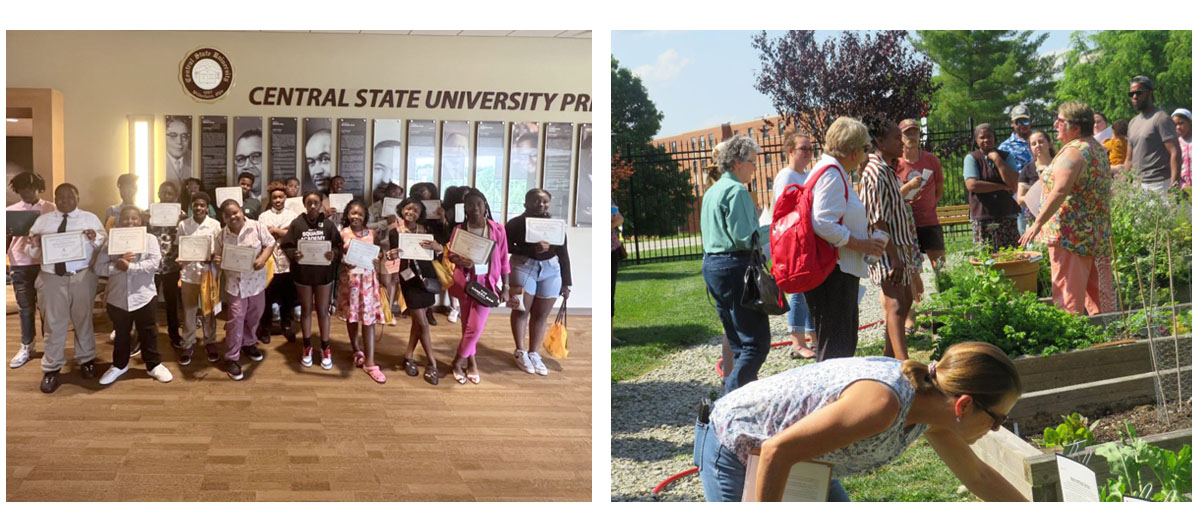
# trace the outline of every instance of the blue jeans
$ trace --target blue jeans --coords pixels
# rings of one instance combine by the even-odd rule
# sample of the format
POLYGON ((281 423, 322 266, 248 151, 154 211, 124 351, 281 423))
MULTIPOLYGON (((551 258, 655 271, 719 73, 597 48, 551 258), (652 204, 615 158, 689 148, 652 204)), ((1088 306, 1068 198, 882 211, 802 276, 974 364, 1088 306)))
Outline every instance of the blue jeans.
MULTIPOLYGON (((746 471, 733 452, 721 445, 710 425, 697 423, 695 428, 693 464, 699 468, 699 473, 707 502, 736 502, 742 500, 746 471)), ((839 481, 835 479, 830 482, 827 502, 850 502, 848 495, 839 481)))
POLYGON ((797 293, 795 294, 790 294, 790 308, 787 314, 787 320, 789 327, 789 331, 794 334, 801 333, 812 333, 814 330, 808 307, 803 293, 797 293))
POLYGON ((715 300, 717 311, 734 357, 733 369, 724 378, 724 392, 728 393, 756 379, 758 371, 764 362, 769 351, 770 341, 769 319, 767 314, 739 305, 744 289, 744 276, 750 261, 750 253, 740 254, 706 254, 702 266, 702 272, 708 291, 715 300))

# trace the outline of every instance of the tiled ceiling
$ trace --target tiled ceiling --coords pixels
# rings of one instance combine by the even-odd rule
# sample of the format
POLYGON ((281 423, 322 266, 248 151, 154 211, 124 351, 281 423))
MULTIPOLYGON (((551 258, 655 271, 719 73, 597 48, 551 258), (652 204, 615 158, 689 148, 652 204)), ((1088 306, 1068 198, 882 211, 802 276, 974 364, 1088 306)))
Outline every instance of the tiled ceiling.
POLYGON ((592 32, 588 30, 312 30, 311 33, 336 33, 369 34, 409 35, 432 36, 471 36, 494 37, 520 37, 551 38, 590 39, 592 32))

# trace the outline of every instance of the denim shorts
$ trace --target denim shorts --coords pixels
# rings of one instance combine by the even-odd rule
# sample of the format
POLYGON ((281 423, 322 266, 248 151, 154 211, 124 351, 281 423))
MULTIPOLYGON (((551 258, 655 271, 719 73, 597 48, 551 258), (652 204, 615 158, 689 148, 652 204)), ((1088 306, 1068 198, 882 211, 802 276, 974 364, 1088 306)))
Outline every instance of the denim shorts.
POLYGON ((545 260, 540 260, 518 255, 512 255, 511 261, 514 284, 523 288, 525 292, 540 298, 556 298, 561 295, 562 281, 561 268, 557 255, 545 260))

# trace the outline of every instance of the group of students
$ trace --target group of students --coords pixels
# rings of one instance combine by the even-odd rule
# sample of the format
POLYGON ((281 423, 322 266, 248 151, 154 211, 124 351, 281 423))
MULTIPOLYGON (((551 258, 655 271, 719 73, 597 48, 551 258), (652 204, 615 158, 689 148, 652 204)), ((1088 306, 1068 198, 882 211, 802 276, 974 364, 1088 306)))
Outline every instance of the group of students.
MULTIPOLYGON (((217 206, 194 178, 185 181, 183 191, 174 180, 161 183, 158 202, 182 204, 178 225, 147 227, 145 252, 109 255, 106 232, 113 227, 148 226, 148 213, 134 205, 138 177, 127 173, 117 179, 122 202, 107 209, 105 225, 94 214, 78 209, 79 189, 69 182, 55 187, 53 204, 39 198, 46 184, 36 173, 21 173, 9 185, 23 198, 7 210, 36 210, 41 214, 25 236, 9 234, 8 253, 21 318, 22 346, 9 365, 15 369, 25 364, 34 352, 35 311, 41 310, 46 335, 41 390, 49 394, 58 388, 68 323, 75 327, 75 359, 85 380, 96 377, 92 308, 100 277, 108 277, 103 296, 113 328, 113 365, 99 380, 108 385, 129 370, 129 358, 140 352, 150 376, 163 383, 173 379, 157 348, 156 301, 161 290, 166 309, 168 334, 181 366, 190 364, 198 343, 197 328, 201 328, 208 362, 219 365, 233 380, 243 380, 242 355, 259 362, 265 356, 256 343, 270 343, 273 305, 279 304, 280 333, 293 343, 292 315, 298 301, 303 345, 300 363, 308 368, 319 355, 322 369, 333 369, 329 314, 335 314, 346 322, 354 364, 381 385, 388 379, 375 359, 376 341, 383 333, 377 326, 394 321, 392 307, 407 315, 412 325, 402 363, 407 376, 420 375, 415 349, 419 343, 425 354, 424 380, 437 386, 440 376, 429 327, 435 302, 448 291, 451 322, 461 319, 462 335, 451 364, 453 377, 459 384, 481 382, 475 355, 491 309, 501 303, 511 308, 515 365, 529 374, 549 374, 537 351, 546 333, 547 319, 558 296, 569 297, 571 278, 567 244, 525 243, 525 218, 549 218, 550 193, 539 188, 527 191, 524 213, 503 224, 494 220, 485 194, 471 187, 450 187, 437 211, 427 213, 425 201, 438 199, 436 184, 415 183, 407 199, 398 185, 381 186, 372 206, 354 198, 339 212, 332 208, 327 195, 314 191, 302 195, 303 214, 284 208, 288 198, 299 196, 299 183, 271 182, 260 213, 249 186, 243 185, 243 202, 229 199, 217 206), (82 230, 85 258, 52 265, 40 263, 42 235, 82 230), (489 257, 480 264, 447 249, 455 231, 465 231, 495 242, 489 257), (207 261, 180 261, 179 242, 188 236, 208 236, 211 242, 207 261), (247 272, 221 268, 225 249, 235 246, 253 249, 253 268, 247 272), (371 268, 342 261, 354 240, 380 246, 371 268), (399 247, 400 233, 431 234, 419 246, 434 253, 434 260, 405 256, 399 247), (304 262, 300 242, 330 242, 321 265, 304 262), (381 212, 383 196, 401 198, 395 212, 381 212), (317 311, 320 347, 313 348, 311 314, 317 311), (226 319, 224 342, 218 342, 215 326, 219 314, 226 319)), ((342 193, 344 178, 331 178, 330 193, 342 193)))

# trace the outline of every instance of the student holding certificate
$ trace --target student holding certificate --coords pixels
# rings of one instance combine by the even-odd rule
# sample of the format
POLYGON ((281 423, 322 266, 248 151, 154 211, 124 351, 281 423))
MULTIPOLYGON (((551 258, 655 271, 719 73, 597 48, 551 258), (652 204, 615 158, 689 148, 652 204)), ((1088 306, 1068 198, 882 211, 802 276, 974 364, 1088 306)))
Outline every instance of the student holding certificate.
MULTIPOLYGON (((18 368, 27 363, 34 350, 34 341, 37 335, 35 320, 38 303, 35 282, 41 269, 41 259, 39 254, 26 252, 31 238, 26 235, 14 236, 11 224, 8 229, 7 248, 9 265, 11 270, 12 286, 19 310, 21 333, 21 346, 10 362, 10 368, 18 368)), ((39 194, 45 190, 45 183, 40 175, 30 172, 23 172, 13 177, 9 184, 10 188, 20 196, 21 200, 7 207, 7 212, 32 212, 28 216, 38 216, 54 212, 55 204, 39 198, 39 194)))
POLYGON ((265 292, 268 281, 265 266, 275 247, 275 238, 264 225, 254 220, 246 219, 241 207, 235 200, 225 200, 220 209, 226 226, 215 240, 213 263, 224 270, 228 309, 228 320, 225 326, 225 371, 234 381, 243 379, 243 372, 238 362, 242 353, 246 354, 254 361, 261 361, 264 353, 256 347, 256 332, 265 304, 265 292))
MULTIPOLYGON (((448 244, 450 235, 453 229, 460 222, 455 213, 461 206, 463 202, 463 196, 470 187, 462 186, 451 186, 445 189, 442 203, 445 221, 447 228, 445 240, 437 240, 444 245, 448 244)), ((460 315, 460 308, 458 300, 448 290, 442 293, 442 302, 447 307, 448 319, 452 323, 457 322, 460 315)))
POLYGON ((1002 350, 986 342, 968 342, 950 346, 940 361, 926 365, 916 361, 881 357, 839 358, 802 366, 740 387, 716 401, 708 418, 699 418, 696 428, 696 458, 707 501, 741 501, 751 453, 759 452, 754 495, 760 501, 780 501, 792 466, 811 461, 832 464, 828 501, 850 501, 837 478, 866 473, 898 458, 921 434, 961 482, 984 501, 1027 501, 1022 494, 971 450, 970 445, 991 431, 999 430, 1021 393, 1021 382, 1015 366, 1002 350))
POLYGON ((105 230, 110 229, 115 226, 120 212, 124 207, 135 206, 135 202, 137 194, 137 175, 127 173, 119 176, 117 180, 117 186, 121 202, 111 206, 106 210, 104 224, 105 230))
POLYGON ((511 271, 507 250, 507 234, 503 226, 492 219, 486 196, 478 189, 468 188, 464 195, 466 221, 456 226, 455 231, 460 231, 493 241, 490 255, 479 263, 451 251, 450 260, 456 265, 451 293, 459 300, 462 311, 462 335, 453 365, 453 376, 461 385, 468 380, 475 384, 481 382, 475 358, 477 344, 484 330, 491 307, 479 301, 468 287, 488 290, 502 301, 509 299, 508 287, 503 281, 511 271))
POLYGON ((322 368, 328 370, 332 369, 330 342, 330 316, 326 310, 329 306, 332 286, 336 273, 334 263, 343 246, 338 227, 324 212, 322 194, 312 190, 303 196, 306 215, 299 216, 292 221, 287 234, 280 242, 289 260, 301 307, 300 321, 303 337, 303 351, 301 362, 304 367, 311 367, 313 360, 311 313, 317 309, 322 361, 322 368), (317 247, 327 249, 322 256, 308 256, 317 247))
MULTIPOLYGON (((409 197, 422 203, 424 213, 419 222, 425 229, 427 233, 434 235, 436 241, 443 245, 449 241, 450 231, 452 224, 445 222, 445 210, 439 205, 436 210, 430 210, 427 202, 438 202, 438 189, 436 184, 429 182, 414 183, 409 189, 409 197)), ((426 310, 426 317, 429 324, 434 326, 438 324, 434 314, 434 308, 431 304, 426 310)))
POLYGON ((287 235, 291 224, 298 215, 284 207, 286 199, 286 185, 281 181, 273 181, 268 186, 269 209, 259 215, 258 221, 266 226, 276 240, 274 274, 267 291, 265 307, 259 326, 257 341, 269 345, 272 320, 271 308, 274 303, 279 305, 281 331, 289 343, 296 341, 292 324, 296 302, 296 286, 291 274, 291 265, 280 243, 287 235))
POLYGON ((92 309, 97 290, 97 277, 90 267, 93 256, 104 243, 107 234, 98 217, 91 213, 78 209, 79 189, 71 183, 62 183, 55 188, 55 203, 57 211, 41 215, 30 229, 30 238, 26 248, 28 254, 42 257, 38 294, 42 302, 43 316, 47 334, 42 362, 44 375, 41 385, 42 392, 51 393, 57 389, 59 372, 65 364, 65 343, 69 325, 75 329, 75 359, 85 379, 95 378, 95 346, 92 309))
MULTIPOLYGON (((127 372, 131 353, 131 328, 136 327, 142 354, 149 375, 157 381, 165 383, 173 379, 171 372, 163 365, 157 347, 157 334, 154 303, 156 295, 155 279, 162 257, 158 240, 153 234, 145 233, 145 252, 110 255, 106 250, 99 254, 95 267, 98 274, 109 277, 105 297, 107 312, 116 333, 114 341, 113 364, 98 381, 103 385, 108 385, 127 372)), ((121 228, 143 226, 142 211, 132 204, 121 209, 118 216, 118 224, 121 228)), ((163 184, 175 184, 169 181, 163 184)))
POLYGON ((197 313, 199 312, 204 335, 205 348, 209 362, 218 363, 220 352, 216 335, 215 307, 202 304, 202 300, 212 300, 211 294, 206 298, 206 291, 218 289, 217 270, 211 265, 211 252, 215 239, 222 229, 217 221, 209 216, 211 209, 208 193, 196 191, 191 194, 189 205, 191 216, 179 223, 177 230, 180 250, 180 288, 184 311, 181 322, 183 327, 183 349, 179 361, 180 365, 189 365, 193 356, 197 339, 197 313), (204 251, 198 256, 187 255, 194 249, 204 251))
MULTIPOLYGON (((399 207, 402 220, 398 227, 388 231, 385 255, 388 260, 399 260, 398 268, 402 292, 411 324, 408 344, 405 353, 405 372, 414 378, 418 373, 418 367, 414 359, 415 350, 419 341, 427 357, 426 380, 435 385, 437 380, 437 364, 433 349, 429 323, 426 318, 427 312, 435 303, 438 292, 429 292, 425 286, 425 279, 438 279, 431 260, 406 258, 400 248, 400 242, 404 235, 427 234, 427 229, 419 222, 425 213, 424 204, 419 200, 411 198, 403 200, 399 207)), ((443 246, 432 239, 420 241, 420 247, 438 253, 442 252, 443 246)))
MULTIPOLYGON (((343 261, 340 274, 337 310, 338 317, 345 320, 354 357, 354 365, 364 369, 373 380, 382 384, 387 380, 374 359, 375 336, 374 331, 375 323, 384 321, 383 309, 380 300, 380 287, 377 281, 378 256, 374 256, 370 268, 343 261), (362 329, 361 339, 359 335, 360 324, 362 329), (360 341, 365 344, 360 349, 360 341)), ((354 198, 346 207, 343 216, 345 226, 340 233, 344 243, 343 252, 349 254, 355 240, 374 246, 375 232, 366 227, 367 207, 363 201, 354 198)), ((437 375, 435 366, 431 383, 436 385, 437 375)), ((431 379, 427 369, 426 380, 431 379)))
MULTIPOLYGON (((181 269, 178 259, 178 225, 182 219, 173 215, 170 226, 148 226, 148 233, 156 237, 161 253, 161 261, 154 279, 155 283, 163 292, 167 321, 167 331, 172 348, 183 351, 184 346, 180 332, 179 307, 181 299, 181 269)), ((158 191, 159 203, 177 203, 179 195, 179 186, 177 181, 169 180, 161 184, 158 191)))
POLYGON ((524 213, 510 220, 506 225, 508 251, 511 255, 512 271, 509 277, 512 300, 508 301, 508 306, 513 309, 510 318, 515 345, 514 359, 517 366, 528 373, 545 376, 549 373, 537 351, 544 338, 548 324, 547 319, 558 297, 562 296, 565 300, 569 296, 571 283, 571 268, 564 234, 561 246, 544 241, 533 243, 527 242, 527 220, 550 219, 549 210, 552 198, 550 193, 542 189, 534 188, 526 192, 524 213), (528 329, 528 344, 525 334, 528 329))

